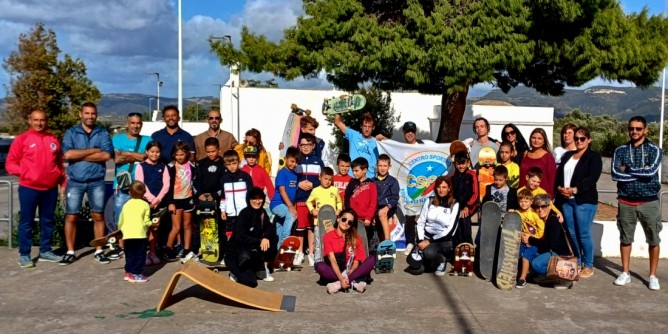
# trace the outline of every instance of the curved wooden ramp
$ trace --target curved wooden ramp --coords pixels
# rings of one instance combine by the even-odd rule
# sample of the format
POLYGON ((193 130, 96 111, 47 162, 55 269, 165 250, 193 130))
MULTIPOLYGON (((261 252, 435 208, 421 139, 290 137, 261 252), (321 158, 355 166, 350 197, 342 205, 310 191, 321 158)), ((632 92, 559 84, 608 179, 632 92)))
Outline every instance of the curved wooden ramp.
POLYGON ((234 282, 224 276, 217 274, 193 261, 189 261, 177 272, 172 277, 164 292, 162 297, 157 307, 158 312, 166 308, 180 277, 184 276, 206 289, 223 297, 245 305, 268 311, 284 311, 293 312, 296 300, 296 296, 286 296, 275 293, 252 288, 234 282))

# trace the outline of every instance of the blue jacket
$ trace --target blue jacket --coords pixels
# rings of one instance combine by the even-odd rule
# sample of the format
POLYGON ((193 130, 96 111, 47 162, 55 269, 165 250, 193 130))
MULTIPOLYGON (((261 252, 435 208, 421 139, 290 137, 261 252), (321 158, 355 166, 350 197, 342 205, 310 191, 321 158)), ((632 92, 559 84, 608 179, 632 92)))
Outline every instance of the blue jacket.
MULTIPOLYGON (((105 152, 110 153, 112 160, 114 156, 114 150, 112 142, 106 129, 100 126, 95 126, 89 135, 86 133, 80 123, 65 132, 62 143, 62 148, 63 154, 72 149, 83 149, 98 148, 105 152)), ((77 182, 83 183, 104 180, 106 173, 106 162, 97 162, 78 161, 74 162, 70 162, 66 172, 68 179, 77 182)))
MULTIPOLYGON (((298 165, 295 171, 297 173, 298 177, 297 183, 306 180, 311 181, 314 188, 321 185, 319 179, 321 169, 325 166, 321 158, 315 150, 310 154, 308 155, 302 155, 298 165)), ((312 191, 305 191, 299 188, 297 190, 295 201, 298 202, 305 202, 308 198, 311 192, 312 191)))
POLYGON ((383 180, 379 180, 377 176, 374 180, 377 190, 377 210, 378 210, 386 206, 388 206, 391 211, 396 211, 397 206, 399 200, 400 188, 399 184, 396 178, 388 174, 383 180))
POLYGON ((613 181, 617 181, 618 195, 620 199, 635 201, 642 201, 647 202, 657 200, 661 187, 658 181, 658 172, 662 162, 662 155, 659 147, 645 139, 643 143, 637 147, 633 147, 630 142, 617 148, 613 156, 611 172, 613 181))

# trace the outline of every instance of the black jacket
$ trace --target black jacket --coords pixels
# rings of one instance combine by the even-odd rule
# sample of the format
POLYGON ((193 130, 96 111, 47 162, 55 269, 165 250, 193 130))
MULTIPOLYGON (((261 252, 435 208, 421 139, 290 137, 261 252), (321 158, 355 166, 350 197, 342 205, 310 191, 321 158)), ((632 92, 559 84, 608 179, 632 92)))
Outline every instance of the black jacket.
POLYGON ((574 244, 573 239, 569 234, 567 229, 559 222, 555 214, 550 214, 545 225, 545 228, 543 238, 539 239, 533 237, 529 237, 529 245, 537 247, 540 254, 550 251, 552 251, 562 256, 568 256, 573 255, 577 256, 577 254, 572 254, 566 242, 567 237, 572 248, 574 244))
POLYGON ((554 192, 555 196, 555 205, 559 207, 569 199, 560 194, 557 190, 558 186, 565 187, 577 187, 577 194, 574 195, 577 204, 598 204, 598 199, 597 182, 601 174, 602 168, 602 159, 600 155, 588 148, 580 158, 575 168, 569 185, 564 185, 564 167, 576 151, 569 151, 564 153, 556 173, 555 186, 554 192))
MULTIPOLYGON (((501 208, 502 212, 507 212, 511 209, 515 210, 519 209, 519 204, 517 196, 517 189, 511 187, 506 185, 509 189, 506 202, 507 204, 506 208, 501 208)), ((498 199, 493 198, 491 194, 492 193, 491 189, 492 185, 491 184, 486 186, 486 193, 482 200, 482 205, 486 202, 491 201, 499 203, 498 199)))
POLYGON ((199 160, 193 176, 193 194, 196 199, 203 194, 210 193, 216 201, 220 200, 222 193, 222 189, 220 186, 220 179, 225 173, 226 169, 222 157, 214 161, 208 158, 203 159, 199 160))

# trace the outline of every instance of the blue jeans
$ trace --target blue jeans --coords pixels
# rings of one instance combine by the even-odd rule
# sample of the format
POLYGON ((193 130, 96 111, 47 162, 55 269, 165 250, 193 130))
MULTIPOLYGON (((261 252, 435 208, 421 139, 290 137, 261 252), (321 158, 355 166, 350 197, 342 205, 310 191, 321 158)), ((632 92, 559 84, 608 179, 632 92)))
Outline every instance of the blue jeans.
POLYGON ((54 228, 55 212, 57 197, 58 196, 57 187, 47 190, 41 191, 19 185, 18 191, 20 204, 20 218, 18 230, 19 250, 19 254, 23 256, 29 256, 31 251, 32 243, 32 226, 35 218, 36 210, 39 206, 40 218, 39 216, 40 228, 40 253, 44 253, 52 251, 51 245, 54 228))
POLYGON ((593 268, 593 263, 594 259, 593 252, 593 241, 591 235, 591 228, 597 208, 597 204, 577 204, 575 199, 570 199, 562 204, 562 211, 565 222, 572 240, 575 243, 571 245, 575 254, 578 258, 578 264, 583 264, 587 268, 593 268))
MULTIPOLYGON (((131 199, 130 195, 121 191, 118 191, 114 196, 114 222, 113 226, 118 226, 118 224, 123 206, 126 203, 131 199)), ((117 230, 117 227, 116 229, 113 230, 117 230)), ((111 224, 106 224, 109 225, 111 224)))
POLYGON ((271 210, 274 215, 274 220, 276 231, 278 238, 278 242, 277 247, 281 248, 280 247, 283 242, 291 233, 292 227, 295 221, 296 221, 296 217, 289 212, 288 208, 285 204, 281 204, 276 206, 271 210))
POLYGON ((531 261, 531 268, 534 273, 539 275, 544 277, 547 273, 547 268, 549 263, 550 257, 558 254, 551 252, 546 252, 539 255, 531 261))
POLYGON ((105 184, 104 180, 94 181, 93 182, 81 183, 70 180, 68 180, 66 190, 66 214, 76 215, 80 213, 82 207, 84 194, 86 194, 88 198, 88 202, 90 207, 90 211, 100 213, 104 212, 105 198, 105 184))

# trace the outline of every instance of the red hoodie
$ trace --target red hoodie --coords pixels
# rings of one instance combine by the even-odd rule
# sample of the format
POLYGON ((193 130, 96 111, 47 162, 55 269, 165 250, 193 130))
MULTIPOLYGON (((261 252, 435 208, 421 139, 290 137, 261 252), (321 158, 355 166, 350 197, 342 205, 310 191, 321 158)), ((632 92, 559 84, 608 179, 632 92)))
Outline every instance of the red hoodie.
POLYGON ((252 179, 254 187, 258 187, 264 190, 266 189, 267 196, 268 196, 270 202, 274 195, 275 189, 270 177, 264 168, 257 164, 252 167, 246 164, 240 169, 250 175, 252 179))
POLYGON ((63 155, 60 143, 56 137, 47 131, 40 132, 30 129, 15 138, 10 148, 6 163, 6 169, 9 174, 19 176, 19 185, 38 190, 46 190, 51 189, 59 185, 64 189, 66 180, 65 173, 65 169, 63 165, 63 155))

